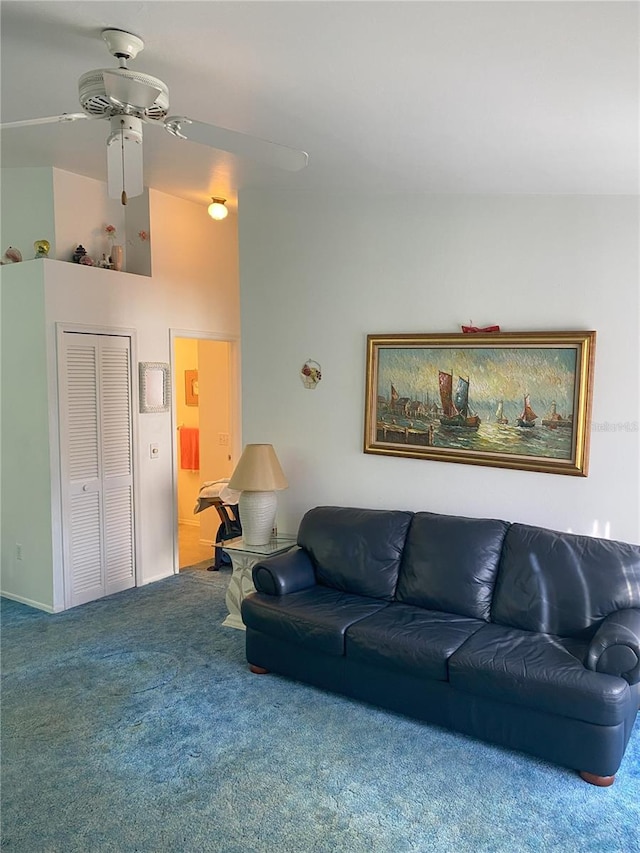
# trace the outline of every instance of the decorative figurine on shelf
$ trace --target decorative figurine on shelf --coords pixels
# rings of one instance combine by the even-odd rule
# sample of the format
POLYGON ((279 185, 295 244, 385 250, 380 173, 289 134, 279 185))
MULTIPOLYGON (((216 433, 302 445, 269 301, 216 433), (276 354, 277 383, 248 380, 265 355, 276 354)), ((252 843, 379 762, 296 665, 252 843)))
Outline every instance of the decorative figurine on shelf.
POLYGON ((34 242, 35 259, 45 258, 49 257, 50 245, 49 241, 42 239, 34 242))
POLYGON ((120 244, 116 244, 117 234, 117 229, 111 224, 104 225, 104 231, 111 246, 109 259, 110 263, 110 268, 116 271, 121 271, 123 266, 123 246, 120 244))
POLYGON ((81 259, 87 254, 86 250, 80 243, 76 248, 73 254, 72 259, 74 263, 80 263, 81 259))
POLYGON ((20 262, 23 260, 21 251, 15 247, 9 246, 5 252, 1 262, 3 264, 11 264, 20 262))
POLYGON ((301 369, 300 376, 305 388, 312 390, 315 389, 322 377, 320 364, 312 359, 308 359, 301 369))
POLYGON ((122 271, 123 261, 123 247, 120 245, 114 244, 111 249, 110 262, 110 268, 116 271, 122 271))
POLYGON ((112 268, 110 261, 103 252, 102 258, 98 261, 97 261, 95 265, 101 268, 108 269, 112 268))

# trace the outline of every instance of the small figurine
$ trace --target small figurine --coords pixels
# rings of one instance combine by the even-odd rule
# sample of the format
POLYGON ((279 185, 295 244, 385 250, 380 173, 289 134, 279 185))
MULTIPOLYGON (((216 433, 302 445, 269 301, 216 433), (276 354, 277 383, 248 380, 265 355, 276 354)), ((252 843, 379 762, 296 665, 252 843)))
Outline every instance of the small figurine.
POLYGON ((2 259, 2 264, 9 264, 21 262, 23 260, 21 251, 19 249, 9 246, 7 250, 6 250, 2 259))
POLYGON ((48 240, 42 239, 34 242, 35 255, 35 259, 43 258, 47 258, 49 254, 50 248, 50 244, 48 240))
POLYGON ((75 250, 73 254, 72 259, 74 263, 80 263, 81 258, 87 254, 86 249, 82 245, 78 245, 75 250))

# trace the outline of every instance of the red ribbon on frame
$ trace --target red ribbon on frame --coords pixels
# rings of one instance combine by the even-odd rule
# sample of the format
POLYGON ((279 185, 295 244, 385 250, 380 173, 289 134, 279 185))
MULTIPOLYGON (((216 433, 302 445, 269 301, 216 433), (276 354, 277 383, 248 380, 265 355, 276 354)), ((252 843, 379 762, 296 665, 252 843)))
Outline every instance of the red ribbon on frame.
POLYGON ((493 325, 485 327, 481 327, 469 326, 462 325, 461 328, 463 333, 467 334, 482 333, 500 333, 500 325, 493 325))

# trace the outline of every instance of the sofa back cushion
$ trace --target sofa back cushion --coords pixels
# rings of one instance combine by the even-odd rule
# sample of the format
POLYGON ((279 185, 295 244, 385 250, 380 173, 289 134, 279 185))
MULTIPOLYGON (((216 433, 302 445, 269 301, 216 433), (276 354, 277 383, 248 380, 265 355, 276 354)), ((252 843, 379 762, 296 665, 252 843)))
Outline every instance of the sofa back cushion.
POLYGON ((412 517, 412 512, 362 509, 340 507, 317 507, 306 513, 301 522, 298 534, 298 545, 307 551, 313 562, 317 583, 350 593, 391 600, 395 591, 401 558, 408 528, 412 517))
POLYGON ((507 522, 490 519, 477 519, 422 512, 415 514, 407 539, 396 594, 397 600, 412 605, 488 621, 502 545, 508 526, 507 522))
POLYGON ((640 606, 640 547, 626 543, 561 532, 520 524, 513 524, 506 535, 491 615, 492 621, 520 629, 588 640, 606 616, 616 610, 640 606))

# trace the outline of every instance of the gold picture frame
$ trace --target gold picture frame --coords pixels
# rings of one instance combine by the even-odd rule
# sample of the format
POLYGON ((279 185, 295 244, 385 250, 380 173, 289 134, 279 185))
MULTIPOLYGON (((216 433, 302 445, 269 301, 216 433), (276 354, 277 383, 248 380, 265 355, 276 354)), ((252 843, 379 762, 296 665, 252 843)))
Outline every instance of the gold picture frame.
POLYGON ((589 438, 596 331, 485 333, 367 335, 364 453, 397 456, 587 477, 588 471, 589 438))

